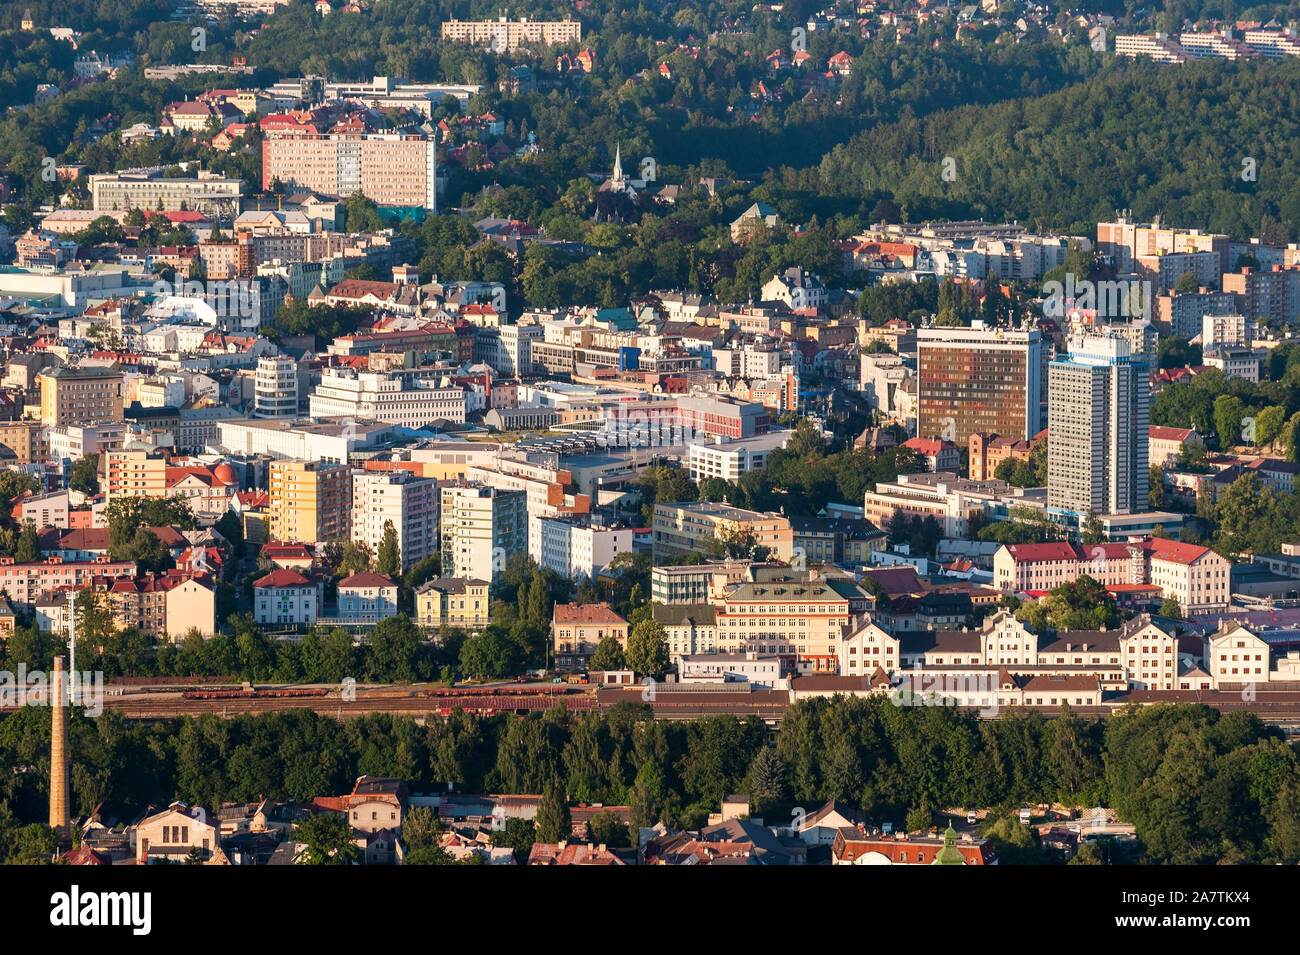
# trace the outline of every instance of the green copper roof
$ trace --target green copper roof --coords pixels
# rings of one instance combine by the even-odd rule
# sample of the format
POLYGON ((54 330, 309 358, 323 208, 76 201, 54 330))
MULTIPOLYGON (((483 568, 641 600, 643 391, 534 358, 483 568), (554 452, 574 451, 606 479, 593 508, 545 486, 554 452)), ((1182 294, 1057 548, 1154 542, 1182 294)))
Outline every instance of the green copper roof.
POLYGON ((965 861, 961 853, 956 846, 957 834, 950 823, 944 834, 944 847, 937 853, 932 865, 964 865, 965 861))

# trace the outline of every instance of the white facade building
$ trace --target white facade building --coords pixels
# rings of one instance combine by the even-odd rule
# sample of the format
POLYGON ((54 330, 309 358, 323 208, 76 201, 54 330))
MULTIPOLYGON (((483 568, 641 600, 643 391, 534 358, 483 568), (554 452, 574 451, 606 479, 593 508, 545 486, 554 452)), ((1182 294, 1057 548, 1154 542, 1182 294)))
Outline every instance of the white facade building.
POLYGON ((438 551, 439 500, 437 483, 430 479, 416 477, 407 471, 353 471, 351 540, 369 545, 372 554, 377 554, 384 537, 386 526, 391 523, 397 536, 403 570, 438 551))
POLYGON ((544 517, 531 519, 530 523, 539 529, 536 535, 530 534, 530 554, 540 566, 572 579, 593 578, 608 565, 616 554, 633 551, 634 530, 630 528, 608 528, 593 526, 574 520, 544 517), (537 550, 533 553, 531 545, 536 538, 537 550))
POLYGON ((1120 336, 1086 335, 1072 339, 1068 357, 1051 363, 1049 372, 1048 507, 1077 513, 1126 514, 1148 510, 1148 460, 1150 388, 1146 361, 1134 353, 1128 340, 1120 336))
POLYGON ((322 380, 310 397, 310 413, 312 417, 354 417, 398 424, 411 428, 421 428, 440 420, 455 423, 465 423, 466 400, 463 388, 450 383, 449 379, 424 377, 408 371, 392 374, 373 372, 356 372, 350 369, 330 368, 323 371, 322 380))
POLYGON ((299 403, 297 363, 285 354, 259 357, 255 377, 254 416, 266 418, 291 418, 297 416, 299 403))

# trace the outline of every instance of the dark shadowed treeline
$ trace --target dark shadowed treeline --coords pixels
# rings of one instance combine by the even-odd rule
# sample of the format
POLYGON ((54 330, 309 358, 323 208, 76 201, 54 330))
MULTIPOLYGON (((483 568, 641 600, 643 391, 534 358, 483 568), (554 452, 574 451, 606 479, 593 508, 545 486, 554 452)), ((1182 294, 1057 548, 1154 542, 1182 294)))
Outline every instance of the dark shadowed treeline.
MULTIPOLYGON (((1300 862, 1300 766, 1295 749, 1250 714, 1227 715, 1199 706, 1158 706, 1102 720, 1020 714, 983 722, 943 707, 897 707, 888 701, 836 698, 792 704, 774 746, 761 721, 722 716, 681 723, 654 722, 642 705, 622 704, 603 714, 570 715, 559 709, 528 717, 477 718, 460 713, 419 726, 412 719, 375 715, 342 722, 304 710, 224 719, 212 716, 132 724, 109 712, 97 719, 71 718, 73 811, 83 814, 102 802, 106 816, 130 817, 148 804, 180 799, 209 805, 265 797, 298 800, 347 791, 360 773, 403 778, 417 791, 455 790, 539 794, 549 788, 575 801, 629 804, 636 823, 698 826, 729 792, 749 792, 755 811, 772 824, 833 797, 861 807, 873 822, 903 822, 949 806, 977 806, 1008 810, 1028 802, 1061 800, 1079 806, 1109 805, 1135 824, 1148 862, 1300 862)), ((0 720, 0 857, 9 857, 23 845, 22 826, 46 819, 49 717, 45 709, 29 708, 0 720)))

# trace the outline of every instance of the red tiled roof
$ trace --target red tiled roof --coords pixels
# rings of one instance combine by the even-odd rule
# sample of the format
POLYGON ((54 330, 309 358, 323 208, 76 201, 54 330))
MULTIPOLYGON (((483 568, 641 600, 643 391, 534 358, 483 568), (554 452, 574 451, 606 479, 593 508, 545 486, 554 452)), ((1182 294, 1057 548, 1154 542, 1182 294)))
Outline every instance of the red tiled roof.
POLYGON ((627 624, 626 620, 610 608, 608 604, 603 602, 595 604, 555 604, 552 620, 556 623, 596 623, 627 624))
POLYGON ((255 581, 254 586, 259 588, 276 587, 299 587, 310 586, 310 581, 302 575, 294 571, 286 569, 278 569, 255 581))
POLYGON ((945 449, 945 445, 953 447, 948 443, 936 438, 925 438, 915 437, 904 442, 904 446, 927 456, 937 456, 945 449))
POLYGON ((356 588, 396 587, 396 584, 391 579, 384 575, 367 572, 363 572, 349 576, 338 584, 338 589, 356 588))
POLYGON ((1194 432, 1190 429, 1161 426, 1149 426, 1149 438, 1157 440, 1186 441, 1194 432))
POLYGON ((1006 545, 1008 551, 1014 560, 1021 562, 1065 561, 1078 559, 1078 555, 1073 545, 1067 542, 1049 542, 1034 544, 1018 544, 1006 545))
POLYGON ((1162 538, 1154 538, 1146 543, 1146 548, 1153 558, 1184 564, 1191 564, 1210 553, 1210 548, 1194 544, 1162 538))
POLYGON ((331 288, 327 295, 332 298, 363 298, 369 295, 385 300, 395 294, 399 286, 395 283, 354 279, 344 279, 331 288))
POLYGON ((306 544, 293 543, 270 542, 262 546, 261 555, 269 559, 312 559, 312 552, 306 544))

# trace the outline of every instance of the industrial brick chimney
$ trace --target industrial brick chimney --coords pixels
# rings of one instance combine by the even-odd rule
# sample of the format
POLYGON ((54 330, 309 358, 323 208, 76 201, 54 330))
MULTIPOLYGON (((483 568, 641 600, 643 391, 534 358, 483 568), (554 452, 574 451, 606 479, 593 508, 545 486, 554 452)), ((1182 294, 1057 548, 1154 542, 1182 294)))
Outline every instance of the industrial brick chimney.
POLYGON ((50 702, 52 709, 51 755, 49 816, 49 826, 62 837, 68 835, 70 825, 69 814, 69 789, 65 710, 67 691, 64 670, 64 658, 60 655, 54 657, 50 693, 50 702))

